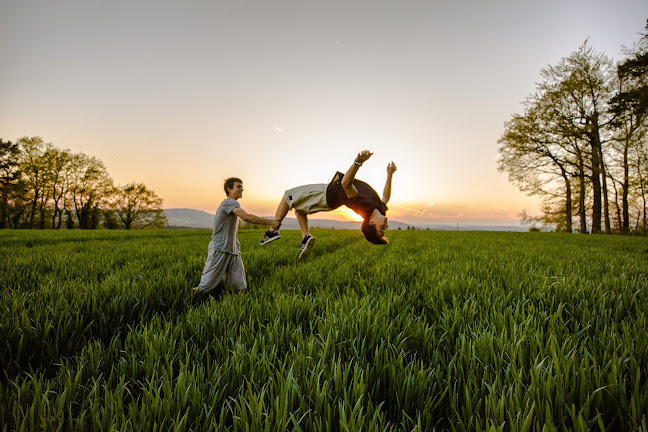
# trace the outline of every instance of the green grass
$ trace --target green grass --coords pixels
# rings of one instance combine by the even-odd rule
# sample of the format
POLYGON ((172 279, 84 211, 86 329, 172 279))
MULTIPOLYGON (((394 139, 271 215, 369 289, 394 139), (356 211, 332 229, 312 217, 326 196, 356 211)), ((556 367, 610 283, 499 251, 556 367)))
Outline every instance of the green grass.
POLYGON ((240 238, 250 288, 244 296, 224 294, 202 301, 191 296, 190 289, 198 283, 206 255, 210 231, 129 231, 0 231, 0 431, 16 430, 283 431, 538 430, 648 430, 648 243, 645 238, 526 233, 391 231, 389 246, 371 246, 355 231, 313 230, 318 244, 307 262, 297 262, 299 232, 285 230, 280 241, 260 247, 261 231, 241 231, 240 238))

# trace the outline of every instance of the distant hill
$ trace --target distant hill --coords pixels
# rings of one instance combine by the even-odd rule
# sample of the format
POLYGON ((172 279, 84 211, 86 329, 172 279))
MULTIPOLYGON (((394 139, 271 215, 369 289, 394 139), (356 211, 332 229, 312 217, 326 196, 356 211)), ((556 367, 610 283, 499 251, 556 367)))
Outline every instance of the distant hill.
MULTIPOLYGON (((527 232, 528 228, 521 226, 495 225, 497 226, 485 225, 418 225, 417 228, 420 229, 441 230, 444 231, 504 231, 523 232, 527 232)), ((390 224, 391 227, 391 221, 390 224)))
MULTIPOLYGON (((214 215, 204 211, 184 208, 176 209, 165 209, 164 212, 170 227, 177 228, 181 227, 194 228, 202 228, 211 229, 213 226, 213 221, 214 215)), ((474 225, 443 225, 439 224, 435 225, 417 225, 389 220, 389 230, 404 229, 411 227, 422 229, 454 231, 527 231, 526 227, 514 226, 496 226, 474 225)), ((338 229, 360 229, 360 222, 330 220, 326 219, 313 219, 309 218, 309 226, 315 228, 338 229)), ((297 220, 293 218, 286 218, 282 224, 282 228, 287 229, 300 229, 297 220)))
MULTIPOLYGON (((206 228, 211 229, 213 226, 213 221, 214 215, 204 211, 192 209, 165 209, 164 212, 170 227, 206 228)), ((360 222, 330 220, 309 218, 309 226, 315 228, 338 229, 360 229, 360 222)), ((294 218, 286 218, 283 222, 282 229, 299 229, 298 221, 294 218)), ((396 221, 389 221, 390 229, 398 229, 396 228, 406 229, 409 225, 396 221)))
POLYGON ((179 209, 165 209, 164 212, 170 226, 175 227, 206 228, 212 228, 214 215, 204 211, 184 208, 179 209))

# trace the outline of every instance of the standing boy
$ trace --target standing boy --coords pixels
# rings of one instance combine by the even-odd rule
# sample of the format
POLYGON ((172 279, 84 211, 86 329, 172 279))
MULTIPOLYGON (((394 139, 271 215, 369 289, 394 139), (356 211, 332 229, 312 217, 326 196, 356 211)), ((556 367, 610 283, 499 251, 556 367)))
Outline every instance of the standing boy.
POLYGON ((208 255, 199 285, 193 289, 193 293, 207 294, 219 286, 231 285, 238 293, 242 293, 247 287, 244 267, 240 254, 240 246, 237 234, 239 217, 248 223, 268 225, 274 230, 281 226, 279 221, 266 219, 246 212, 237 201, 243 196, 243 184, 241 179, 233 177, 225 180, 224 189, 227 197, 220 205, 215 213, 213 233, 208 248, 208 255))

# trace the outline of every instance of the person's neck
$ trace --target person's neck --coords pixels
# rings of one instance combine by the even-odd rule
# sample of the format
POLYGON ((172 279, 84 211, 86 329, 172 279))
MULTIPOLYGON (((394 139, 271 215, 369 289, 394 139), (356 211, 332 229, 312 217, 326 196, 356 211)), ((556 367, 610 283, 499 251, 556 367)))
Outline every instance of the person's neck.
POLYGON ((380 217, 385 216, 377 209, 373 209, 372 213, 369 215, 369 219, 371 219, 375 217, 380 217))

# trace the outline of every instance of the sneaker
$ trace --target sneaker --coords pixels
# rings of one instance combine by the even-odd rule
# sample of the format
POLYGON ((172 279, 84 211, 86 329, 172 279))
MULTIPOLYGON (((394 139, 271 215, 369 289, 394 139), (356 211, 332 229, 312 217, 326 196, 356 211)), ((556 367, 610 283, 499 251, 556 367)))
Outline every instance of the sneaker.
POLYGON ((263 245, 267 244, 273 241, 277 240, 281 238, 281 236, 278 231, 274 231, 268 230, 265 234, 263 239, 260 244, 263 245))
POLYGON ((315 243, 315 239, 312 235, 308 234, 307 235, 303 240, 300 246, 300 250, 299 259, 305 259, 310 253, 315 243))

